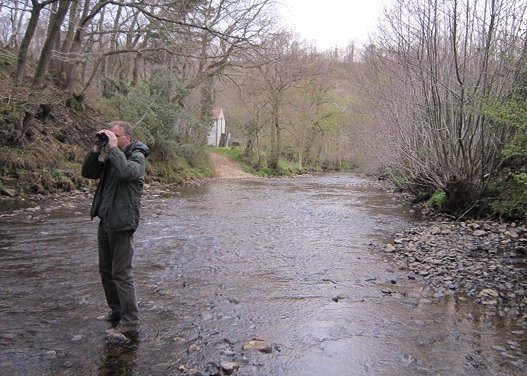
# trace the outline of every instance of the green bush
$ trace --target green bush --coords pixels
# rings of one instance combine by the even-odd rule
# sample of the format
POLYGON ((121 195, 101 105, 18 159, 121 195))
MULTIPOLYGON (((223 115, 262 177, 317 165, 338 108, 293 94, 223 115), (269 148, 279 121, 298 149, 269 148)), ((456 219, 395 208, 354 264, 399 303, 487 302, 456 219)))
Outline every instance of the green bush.
POLYGON ((428 205, 434 208, 439 209, 446 201, 446 196, 445 192, 441 190, 436 190, 438 191, 435 191, 431 198, 427 201, 428 205))
POLYGON ((349 161, 342 161, 339 166, 339 170, 344 171, 351 171, 357 168, 357 166, 356 165, 349 161))
POLYGON ((275 170, 269 167, 265 167, 263 168, 256 173, 260 176, 277 176, 281 175, 275 170))
POLYGON ((184 157, 188 162, 191 167, 198 168, 203 167, 210 166, 210 159, 205 146, 203 146, 192 144, 183 144, 178 147, 178 154, 184 157))
POLYGON ((119 110, 119 117, 136 125, 135 130, 135 136, 150 147, 152 154, 149 160, 161 163, 160 167, 152 170, 152 174, 158 174, 161 180, 177 181, 188 178, 195 178, 200 175, 211 174, 210 161, 204 145, 204 138, 205 126, 184 114, 178 104, 170 99, 185 94, 177 81, 170 75, 159 73, 137 86, 128 88, 123 95, 119 94, 114 95, 108 100, 119 110), (185 159, 185 163, 182 163, 181 158, 185 159))
POLYGON ((308 171, 304 168, 299 167, 298 163, 293 162, 291 161, 287 161, 281 160, 279 163, 279 171, 277 171, 278 176, 279 175, 294 175, 303 174, 307 172, 308 171))
POLYGON ((486 211, 490 211, 490 214, 504 220, 523 220, 527 219, 527 173, 518 173, 512 175, 507 178, 491 183, 484 195, 483 201, 486 211))
POLYGON ((165 140, 176 140, 178 137, 177 125, 183 116, 178 105, 170 100, 177 86, 173 79, 163 79, 155 74, 150 80, 143 83, 130 89, 126 95, 114 95, 109 101, 119 109, 119 118, 129 121, 134 124, 138 124, 135 130, 140 133, 144 140, 149 143, 161 143, 165 140))

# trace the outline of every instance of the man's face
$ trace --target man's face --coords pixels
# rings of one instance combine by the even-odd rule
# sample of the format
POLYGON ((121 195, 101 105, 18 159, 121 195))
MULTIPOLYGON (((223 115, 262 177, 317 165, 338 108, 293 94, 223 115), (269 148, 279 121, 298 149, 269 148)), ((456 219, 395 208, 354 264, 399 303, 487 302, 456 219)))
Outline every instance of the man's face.
POLYGON ((115 134, 118 140, 118 145, 117 143, 118 148, 122 150, 127 146, 129 145, 131 141, 129 136, 125 134, 123 129, 119 126, 115 126, 110 129, 109 130, 115 134))

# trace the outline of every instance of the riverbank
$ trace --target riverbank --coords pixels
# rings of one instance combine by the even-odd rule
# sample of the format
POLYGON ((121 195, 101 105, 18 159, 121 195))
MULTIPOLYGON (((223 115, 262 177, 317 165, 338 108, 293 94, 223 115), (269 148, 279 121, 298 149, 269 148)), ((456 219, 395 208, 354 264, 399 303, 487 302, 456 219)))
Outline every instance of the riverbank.
POLYGON ((391 243, 373 246, 375 250, 389 254, 400 269, 408 272, 408 279, 423 281, 431 287, 431 296, 437 298, 453 294, 465 295, 489 309, 489 313, 513 318, 523 323, 527 330, 527 229, 526 225, 521 225, 483 221, 454 222, 446 219, 422 222, 397 234, 391 243))
MULTIPOLYGON (((19 196, 15 190, 11 189, 4 189, 0 188, 0 203, 4 209, 15 208, 22 208, 49 203, 51 205, 58 203, 63 206, 68 204, 60 204, 61 201, 69 201, 82 196, 92 196, 95 190, 97 182, 78 177, 83 179, 79 189, 71 189, 67 191, 50 192, 36 193, 29 195, 19 196)), ((211 159, 212 167, 215 172, 215 177, 188 180, 182 183, 167 184, 155 182, 146 185, 143 194, 143 198, 153 198, 168 194, 172 191, 174 187, 184 186, 194 186, 204 184, 215 178, 248 178, 253 176, 244 172, 235 162, 231 161, 226 157, 215 153, 210 153, 211 159)), ((79 176, 80 165, 76 170, 79 176)))

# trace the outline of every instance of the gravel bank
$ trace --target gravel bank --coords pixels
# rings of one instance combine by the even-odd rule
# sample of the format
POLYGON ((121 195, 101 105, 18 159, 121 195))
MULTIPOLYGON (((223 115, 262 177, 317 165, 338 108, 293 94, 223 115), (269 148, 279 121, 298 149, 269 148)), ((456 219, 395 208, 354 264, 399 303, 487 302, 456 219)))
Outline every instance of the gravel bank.
POLYGON ((399 267, 404 270, 408 270, 408 279, 425 280, 433 289, 435 297, 439 298, 447 294, 463 294, 473 298, 476 302, 492 309, 500 316, 510 316, 523 323, 527 323, 527 227, 523 225, 476 221, 470 222, 454 222, 446 220, 422 223, 397 234, 391 243, 375 247, 381 251, 391 254, 399 267))

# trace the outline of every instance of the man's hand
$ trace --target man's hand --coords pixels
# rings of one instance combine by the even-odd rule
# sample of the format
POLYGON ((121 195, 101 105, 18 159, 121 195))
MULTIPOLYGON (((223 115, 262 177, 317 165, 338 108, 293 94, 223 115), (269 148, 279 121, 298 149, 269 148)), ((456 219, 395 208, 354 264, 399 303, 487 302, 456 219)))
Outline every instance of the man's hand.
POLYGON ((108 143, 109 149, 114 148, 118 146, 118 139, 115 134, 111 131, 107 130, 105 130, 105 132, 107 135, 109 140, 108 143))
MULTIPOLYGON (((109 130, 103 129, 96 133, 99 134, 105 134, 108 138, 108 142, 107 144, 110 149, 118 146, 118 140, 115 134, 109 130)), ((95 144, 93 150, 94 153, 100 154, 103 148, 103 146, 95 144)))

